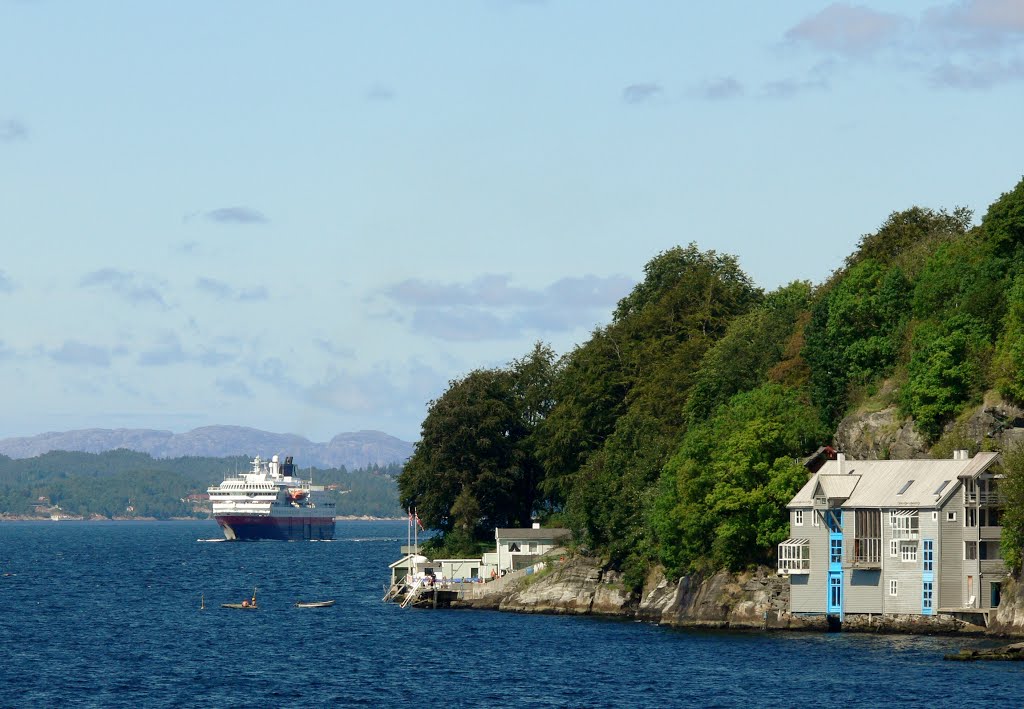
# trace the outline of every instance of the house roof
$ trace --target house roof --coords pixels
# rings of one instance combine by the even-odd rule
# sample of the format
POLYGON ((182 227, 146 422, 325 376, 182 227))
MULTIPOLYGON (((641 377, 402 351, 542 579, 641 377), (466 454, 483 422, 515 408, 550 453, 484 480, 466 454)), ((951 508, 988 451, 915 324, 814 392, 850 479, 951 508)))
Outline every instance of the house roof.
POLYGON ((495 535, 497 540, 525 540, 529 541, 546 540, 557 541, 567 538, 571 536, 571 530, 564 528, 542 528, 538 529, 528 528, 496 528, 495 535))
POLYGON ((829 498, 836 498, 845 499, 849 498, 859 482, 861 476, 853 474, 842 475, 832 474, 818 474, 818 484, 822 494, 829 498))
POLYGON ((404 567, 408 566, 410 561, 414 564, 427 561, 427 557, 421 555, 409 554, 405 554, 402 558, 390 564, 389 563, 389 568, 404 567))
POLYGON ((985 452, 968 459, 959 460, 945 459, 862 461, 846 460, 843 465, 845 474, 840 475, 838 461, 828 461, 814 474, 789 503, 787 507, 809 507, 813 505, 813 498, 817 489, 830 498, 845 498, 843 506, 849 508, 939 507, 957 490, 962 479, 975 478, 989 468, 997 459, 998 453, 985 452))

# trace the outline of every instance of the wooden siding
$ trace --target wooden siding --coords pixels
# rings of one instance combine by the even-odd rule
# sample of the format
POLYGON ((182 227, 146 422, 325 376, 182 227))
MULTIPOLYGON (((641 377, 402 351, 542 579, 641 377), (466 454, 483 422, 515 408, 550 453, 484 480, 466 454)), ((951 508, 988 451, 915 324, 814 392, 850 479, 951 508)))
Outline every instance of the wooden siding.
POLYGON ((964 607, 966 600, 964 595, 965 589, 963 553, 964 529, 964 508, 962 491, 958 489, 956 493, 950 497, 946 504, 940 511, 938 552, 936 556, 936 570, 938 597, 936 601, 936 608, 964 607), (948 512, 956 512, 956 521, 947 521, 948 512))
POLYGON ((804 510, 804 524, 798 527, 793 523, 795 510, 791 510, 791 519, 790 536, 794 538, 806 538, 810 540, 810 573, 805 575, 790 575, 790 611, 796 613, 826 613, 828 566, 828 530, 822 521, 816 528, 813 523, 813 515, 818 513, 808 508, 804 510))

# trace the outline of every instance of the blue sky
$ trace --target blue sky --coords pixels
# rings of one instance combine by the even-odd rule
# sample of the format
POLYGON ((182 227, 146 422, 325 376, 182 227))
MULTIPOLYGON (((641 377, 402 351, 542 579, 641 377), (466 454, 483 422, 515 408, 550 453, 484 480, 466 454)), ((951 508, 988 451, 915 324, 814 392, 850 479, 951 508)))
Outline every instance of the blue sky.
POLYGON ((429 401, 473 367, 503 365, 543 340, 561 354, 589 338, 660 250, 689 243, 731 254, 767 290, 800 278, 820 282, 893 211, 919 206, 974 209, 976 217, 1024 175, 1024 3, 1014 0, 863 2, 612 2, 596 0, 489 0, 453 2, 73 2, 69 0, 0 0, 0 365, 5 403, 0 412, 0 437, 91 427, 142 427, 182 431, 214 423, 243 425, 325 441, 338 432, 373 428, 415 441, 429 401))

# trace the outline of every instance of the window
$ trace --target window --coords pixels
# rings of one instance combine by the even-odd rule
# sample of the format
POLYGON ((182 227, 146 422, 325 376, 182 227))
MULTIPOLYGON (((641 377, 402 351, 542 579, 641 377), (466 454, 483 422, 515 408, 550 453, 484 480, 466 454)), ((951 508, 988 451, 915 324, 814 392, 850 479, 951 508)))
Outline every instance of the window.
POLYGON ((881 538, 881 514, 879 510, 863 510, 857 509, 855 513, 854 553, 853 560, 855 564, 877 564, 881 562, 882 549, 881 538))
POLYGON ((933 511, 932 514, 932 521, 937 521, 938 519, 938 513, 937 511, 933 511))
POLYGON ((899 547, 898 540, 890 540, 890 551, 889 553, 891 557, 897 557, 899 554, 899 547))
POLYGON ((808 539, 789 539, 779 545, 778 552, 778 570, 780 574, 807 574, 810 569, 810 547, 808 539))
POLYGON ((981 541, 979 548, 979 558, 982 560, 997 560, 1001 558, 1000 542, 990 541, 981 541))
POLYGON ((842 538, 834 538, 830 540, 830 556, 829 558, 830 564, 839 564, 842 560, 842 538))
POLYGON ((933 586, 932 582, 923 582, 922 605, 922 610, 924 614, 930 614, 933 607, 933 586))
POLYGON ((956 511, 949 511, 948 510, 946 519, 951 522, 955 522, 957 518, 957 514, 956 511))
POLYGON ((933 495, 940 496, 943 490, 947 487, 951 481, 949 480, 944 480, 938 487, 935 491, 933 495))
POLYGON ((512 541, 509 545, 509 551, 512 552, 520 552, 520 547, 519 543, 513 542, 512 541))
POLYGON ((794 510, 794 525, 799 526, 803 526, 804 522, 804 515, 803 510, 794 510))
POLYGON ((917 555, 918 548, 916 544, 901 544, 901 560, 904 562, 916 562, 918 554, 917 555))
POLYGON ((964 560, 977 560, 978 556, 977 543, 976 541, 965 541, 964 554, 964 560))
POLYGON ((924 540, 922 543, 922 549, 923 565, 922 570, 925 572, 933 572, 934 568, 934 544, 933 540, 924 540))
POLYGON ((826 496, 816 496, 814 499, 814 504, 818 506, 827 506, 828 501, 826 496))
POLYGON ((817 513, 812 511, 812 524, 815 528, 820 526, 820 522, 819 517, 817 513))
POLYGON ((977 527, 977 509, 972 507, 965 508, 965 527, 977 527))
POLYGON ((897 497, 903 495, 910 487, 914 482, 914 480, 908 480, 900 489, 897 493, 897 497))
POLYGON ((889 581, 889 596, 898 596, 898 585, 897 580, 893 579, 889 581))
POLYGON ((980 509, 981 526, 990 526, 995 527, 1001 525, 1000 518, 1000 512, 999 508, 993 507, 986 508, 984 507, 980 509))
POLYGON ((900 540, 917 540, 919 533, 919 519, 917 511, 900 511, 893 513, 892 520, 893 538, 900 540))

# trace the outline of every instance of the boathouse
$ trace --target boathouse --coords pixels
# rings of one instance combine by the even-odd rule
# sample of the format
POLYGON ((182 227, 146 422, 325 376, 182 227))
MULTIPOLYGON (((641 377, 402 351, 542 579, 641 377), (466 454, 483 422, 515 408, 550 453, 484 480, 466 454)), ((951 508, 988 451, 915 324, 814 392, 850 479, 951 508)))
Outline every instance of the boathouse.
POLYGON ((1000 551, 1002 501, 998 490, 1002 476, 998 453, 982 452, 970 458, 967 450, 957 450, 951 460, 848 460, 841 453, 824 463, 787 505, 790 518, 790 538, 778 546, 778 572, 790 576, 792 613, 844 616, 848 614, 953 614, 986 618, 989 610, 999 605, 1006 570, 1000 551))

